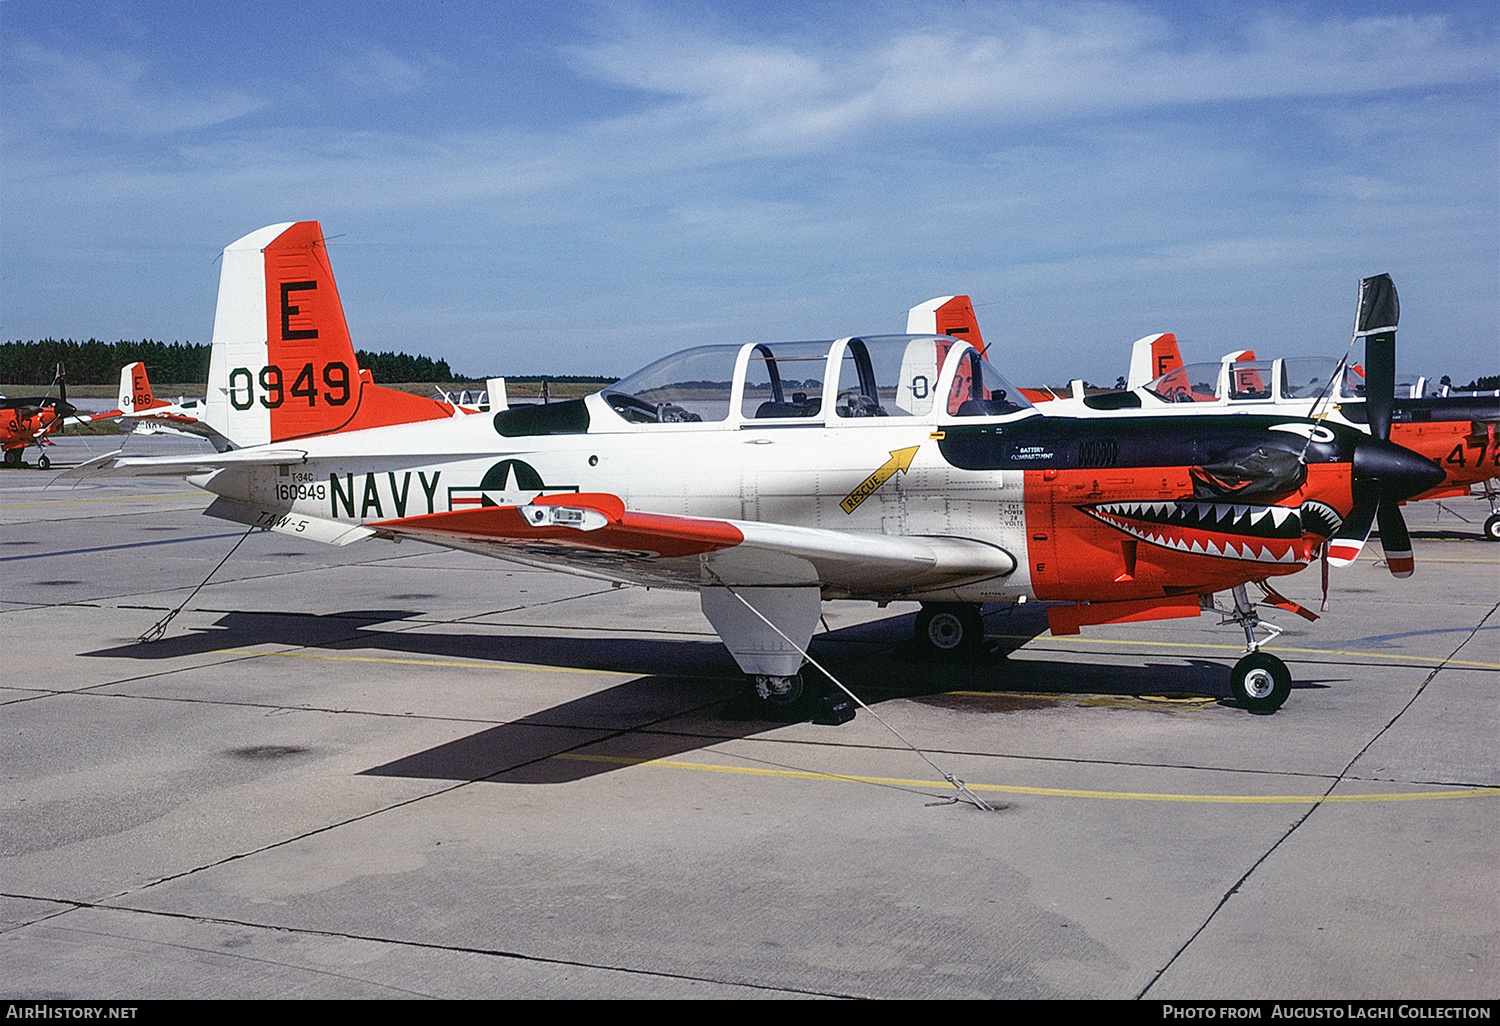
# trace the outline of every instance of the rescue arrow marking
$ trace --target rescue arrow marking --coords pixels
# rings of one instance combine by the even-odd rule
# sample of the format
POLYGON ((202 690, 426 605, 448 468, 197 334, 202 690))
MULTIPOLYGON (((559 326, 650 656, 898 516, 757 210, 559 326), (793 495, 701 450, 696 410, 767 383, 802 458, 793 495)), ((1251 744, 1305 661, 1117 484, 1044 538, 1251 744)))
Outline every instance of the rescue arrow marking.
POLYGON ((907 473, 920 446, 888 451, 891 458, 870 475, 839 503, 847 515, 851 514, 872 494, 899 471, 907 473))

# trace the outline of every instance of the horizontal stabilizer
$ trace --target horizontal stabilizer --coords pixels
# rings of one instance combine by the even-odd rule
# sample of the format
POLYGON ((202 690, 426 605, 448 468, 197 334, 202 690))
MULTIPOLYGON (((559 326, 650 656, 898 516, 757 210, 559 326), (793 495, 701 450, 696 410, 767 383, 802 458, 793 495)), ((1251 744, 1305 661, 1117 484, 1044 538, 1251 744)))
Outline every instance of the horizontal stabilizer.
POLYGON ((314 517, 299 513, 218 497, 203 511, 205 515, 325 543, 341 546, 374 535, 374 531, 367 527, 314 517))
POLYGON ((257 449, 157 457, 141 457, 125 456, 119 451, 90 460, 58 475, 63 478, 99 476, 135 477, 144 476, 189 477, 231 467, 299 465, 307 462, 307 450, 285 448, 275 449, 257 449))

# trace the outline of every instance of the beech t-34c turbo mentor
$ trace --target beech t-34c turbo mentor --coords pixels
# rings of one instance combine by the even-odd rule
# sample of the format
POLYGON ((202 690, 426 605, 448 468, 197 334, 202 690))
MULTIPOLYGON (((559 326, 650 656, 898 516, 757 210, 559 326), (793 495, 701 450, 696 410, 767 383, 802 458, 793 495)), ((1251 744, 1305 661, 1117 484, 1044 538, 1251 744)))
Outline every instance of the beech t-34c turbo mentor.
MULTIPOLYGON (((4 453, 4 467, 15 468, 24 466, 24 449, 33 443, 39 448, 52 444, 48 437, 54 430, 59 430, 78 411, 66 399, 66 382, 62 365, 59 363, 54 381, 59 387, 59 396, 7 397, 0 393, 0 448, 4 453)), ((39 457, 37 466, 45 470, 51 466, 49 457, 43 452, 39 457)))
POLYGON ((1286 665, 1257 646, 1259 618, 1244 586, 1301 570, 1344 525, 1355 525, 1359 545, 1375 512, 1442 479, 1432 463, 1365 433, 1296 416, 1134 419, 1126 432, 1107 420, 1043 416, 964 339, 934 334, 697 347, 672 355, 586 398, 457 417, 386 394, 351 374, 353 353, 319 225, 304 221, 261 228, 224 250, 204 419, 236 447, 217 454, 147 458, 111 454, 76 472, 179 475, 215 495, 209 515, 338 544, 369 537, 408 538, 606 580, 699 591, 703 612, 753 685, 768 717, 806 708, 801 672, 823 599, 921 602, 917 642, 936 651, 960 650, 981 640, 980 603, 1048 600, 1053 633, 1076 633, 1080 626, 1196 615, 1228 590, 1249 651, 1230 674, 1234 696, 1251 711, 1273 712, 1289 695, 1286 665))

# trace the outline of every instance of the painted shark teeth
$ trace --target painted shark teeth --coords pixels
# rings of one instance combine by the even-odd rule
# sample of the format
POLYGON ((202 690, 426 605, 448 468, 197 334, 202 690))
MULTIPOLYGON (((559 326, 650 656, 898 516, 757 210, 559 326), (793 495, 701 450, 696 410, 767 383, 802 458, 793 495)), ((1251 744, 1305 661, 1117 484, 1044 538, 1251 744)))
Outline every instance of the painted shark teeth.
POLYGON ((1184 553, 1269 563, 1298 563, 1303 516, 1296 508, 1187 500, 1172 502, 1122 502, 1080 507, 1083 511, 1117 529, 1155 545, 1184 553))

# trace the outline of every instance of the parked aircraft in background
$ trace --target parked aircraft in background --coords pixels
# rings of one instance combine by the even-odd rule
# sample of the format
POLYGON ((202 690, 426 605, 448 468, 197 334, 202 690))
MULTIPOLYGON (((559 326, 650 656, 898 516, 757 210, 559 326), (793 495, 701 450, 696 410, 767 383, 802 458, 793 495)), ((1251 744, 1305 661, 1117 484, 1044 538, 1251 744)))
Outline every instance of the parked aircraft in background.
MULTIPOLYGON (((3 465, 9 469, 24 466, 24 449, 31 445, 42 446, 51 444, 47 437, 53 432, 62 428, 66 419, 76 414, 78 410, 66 400, 66 379, 60 364, 54 382, 60 390, 57 396, 0 397, 0 447, 4 453, 3 465)), ((51 464, 50 458, 42 451, 37 464, 40 469, 48 469, 51 464)))
MULTIPOLYGON (((1289 413, 1370 431, 1371 404, 1367 402, 1364 369, 1333 358, 1317 357, 1259 359, 1253 350, 1232 351, 1216 363, 1183 364, 1174 334, 1149 335, 1133 344, 1128 388, 1085 395, 1081 381, 1073 381, 1071 394, 1041 408, 1046 414, 1085 417, 1136 416, 1146 418, 1181 415, 1289 413)), ((1468 496, 1477 485, 1492 509, 1482 531, 1488 540, 1500 540, 1500 396, 1493 394, 1422 395, 1420 385, 1392 398, 1388 426, 1390 440, 1432 460, 1444 470, 1444 480, 1407 501, 1416 501, 1468 496)), ((913 307, 908 320, 945 299, 961 299, 963 304, 947 304, 954 322, 977 337, 978 325, 967 297, 946 297, 913 307)), ((1397 541, 1382 532, 1383 542, 1397 541)), ((1025 392, 1037 402, 1037 392, 1025 392)))
POLYGON ((217 448, 227 448, 225 441, 202 420, 202 400, 179 398, 176 404, 154 396, 145 363, 135 362, 122 367, 116 408, 99 413, 84 414, 69 418, 68 424, 80 424, 119 419, 124 430, 144 434, 162 433, 204 437, 218 442, 217 448))
MULTIPOLYGON (((220 452, 233 448, 233 443, 210 425, 204 416, 206 399, 180 399, 174 404, 154 396, 145 363, 137 362, 122 367, 117 408, 100 413, 69 418, 68 424, 118 419, 125 430, 140 434, 175 434, 208 438, 220 452)), ((479 402, 471 401, 468 393, 462 393, 462 403, 449 395, 423 400, 405 393, 374 385, 369 370, 360 369, 351 356, 350 365, 356 368, 360 380, 368 391, 371 407, 387 408, 394 405, 400 412, 393 415, 431 420, 435 411, 438 416, 466 415, 480 412, 479 402), (404 397, 393 402, 391 396, 404 397), (418 399, 415 404, 407 400, 418 399)), ((499 403, 505 405, 503 379, 496 379, 490 383, 492 388, 498 387, 499 403)), ((483 403, 488 406, 487 394, 482 393, 483 403)))
MULTIPOLYGON (((813 696, 801 673, 824 599, 921 603, 916 640, 930 653, 970 651, 983 637, 980 603, 1046 600, 1053 633, 1076 633, 1085 625, 1196 616, 1227 591, 1249 650, 1229 674, 1233 695, 1252 712, 1273 712, 1286 701, 1292 681, 1284 663, 1258 646, 1262 622, 1245 586, 1254 583, 1283 606, 1270 581, 1304 568, 1325 544, 1357 552, 1375 515, 1400 521, 1398 501, 1434 486, 1442 473, 1428 461, 1369 433, 1275 409, 1242 418, 1172 416, 1132 420, 1042 415, 963 334, 924 333, 799 342, 706 344, 668 356, 586 398, 460 417, 416 397, 391 398, 354 372, 353 353, 319 225, 303 221, 260 228, 224 250, 204 420, 235 447, 223 453, 153 458, 106 455, 74 472, 182 476, 215 496, 207 514, 340 545, 365 538, 408 538, 605 580, 698 591, 703 612, 749 679, 766 716, 803 715, 813 696)), ((1363 303, 1362 325, 1393 347, 1394 327, 1376 296, 1363 303)), ((1371 404, 1389 398, 1390 383, 1372 372, 1371 404)))

